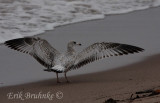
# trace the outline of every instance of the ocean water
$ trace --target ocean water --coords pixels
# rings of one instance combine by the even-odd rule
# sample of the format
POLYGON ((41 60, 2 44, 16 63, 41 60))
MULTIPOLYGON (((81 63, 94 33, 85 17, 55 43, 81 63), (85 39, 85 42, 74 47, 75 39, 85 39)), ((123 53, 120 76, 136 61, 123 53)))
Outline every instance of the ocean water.
POLYGON ((135 10, 139 10, 146 9, 151 7, 155 7, 160 5, 160 0, 0 0, 0 43, 2 43, 6 41, 7 40, 28 36, 36 35, 42 33, 46 30, 51 30, 58 26, 78 22, 96 19, 100 19, 104 18, 105 15, 116 14, 127 13, 135 10))

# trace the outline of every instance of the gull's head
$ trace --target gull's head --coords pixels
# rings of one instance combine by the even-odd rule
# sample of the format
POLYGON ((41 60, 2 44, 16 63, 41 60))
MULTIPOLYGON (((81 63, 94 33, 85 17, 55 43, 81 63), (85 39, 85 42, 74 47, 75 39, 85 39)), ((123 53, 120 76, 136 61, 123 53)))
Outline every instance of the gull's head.
POLYGON ((81 46, 83 44, 79 43, 75 42, 77 41, 70 41, 68 44, 68 46, 73 46, 71 47, 76 46, 81 46))

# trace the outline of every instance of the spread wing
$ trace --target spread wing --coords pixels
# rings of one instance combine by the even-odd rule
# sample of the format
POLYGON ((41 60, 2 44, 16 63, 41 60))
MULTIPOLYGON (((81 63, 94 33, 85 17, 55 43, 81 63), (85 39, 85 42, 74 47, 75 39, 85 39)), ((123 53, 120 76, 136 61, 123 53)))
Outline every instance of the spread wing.
POLYGON ((60 53, 49 44, 46 40, 38 38, 26 37, 27 38, 22 38, 10 40, 5 42, 4 44, 12 49, 25 53, 29 54, 35 58, 39 63, 48 68, 52 67, 54 65, 54 61, 55 59, 60 53))
POLYGON ((75 69, 80 68, 80 67, 92 62, 98 60, 108 57, 114 56, 118 56, 130 54, 142 52, 144 49, 134 46, 125 44, 115 43, 107 42, 104 42, 100 43, 95 43, 89 46, 79 53, 76 58, 75 61, 74 65, 70 66, 67 71, 73 69, 75 69))

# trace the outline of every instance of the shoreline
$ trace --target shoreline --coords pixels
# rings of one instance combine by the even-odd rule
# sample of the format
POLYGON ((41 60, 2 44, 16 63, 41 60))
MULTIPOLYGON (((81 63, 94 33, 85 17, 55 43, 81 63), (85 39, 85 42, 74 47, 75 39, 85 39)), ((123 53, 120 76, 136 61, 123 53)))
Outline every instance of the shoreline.
MULTIPOLYGON (((65 24, 54 27, 53 28, 52 30, 46 30, 42 33, 36 34, 31 37, 37 37, 38 37, 45 34, 47 32, 53 31, 58 28, 60 28, 64 26, 69 26, 75 24, 83 23, 84 22, 88 22, 102 20, 106 18, 108 17, 106 16, 112 16, 123 15, 136 12, 147 10, 149 9, 160 8, 160 4, 159 6, 151 7, 143 9, 134 10, 129 12, 117 14, 105 14, 103 18, 99 18, 88 20, 80 21, 67 24, 65 24)), ((4 43, 0 43, 0 47, 2 45, 4 45, 4 43)), ((31 36, 24 36, 26 37, 30 37, 31 36)), ((15 39, 17 39, 16 37, 15 39)), ((22 36, 22 38, 23 38, 23 37, 22 36)), ((11 40, 12 40, 12 39, 11 38, 11 40)))
MULTIPOLYGON (((160 68, 159 62, 160 60, 160 54, 159 39, 160 29, 159 31, 160 23, 159 19, 160 15, 160 7, 130 13, 122 15, 109 16, 101 20, 92 21, 77 23, 60 27, 52 31, 48 31, 43 35, 38 36, 50 42, 57 50, 62 51, 62 52, 66 50, 66 43, 71 40, 74 40, 81 43, 85 46, 82 48, 78 48, 79 51, 91 44, 96 42, 103 41, 108 41, 123 43, 138 46, 144 48, 145 52, 138 54, 119 57, 114 57, 99 61, 85 66, 78 70, 72 71, 68 74, 69 80, 71 80, 71 83, 67 84, 61 74, 63 83, 57 84, 54 78, 56 74, 45 72, 43 71, 43 67, 36 61, 31 57, 25 54, 17 52, 18 51, 11 50, 4 46, 1 46, 0 51, 0 57, 1 55, 0 63, 1 67, 0 72, 0 82, 4 82, 4 84, 23 83, 29 81, 33 81, 32 83, 28 83, 14 86, 0 87, 0 100, 3 102, 11 103, 15 102, 20 103, 23 101, 19 99, 8 99, 7 94, 11 92, 16 93, 21 92, 25 93, 29 92, 37 94, 40 92, 45 93, 49 92, 55 95, 59 91, 63 92, 64 95, 62 99, 54 99, 50 101, 45 99, 30 99, 24 100, 24 102, 35 103, 48 103, 52 102, 61 103, 102 103, 106 100, 110 98, 117 100, 128 100, 134 93, 133 97, 136 97, 136 92, 151 89, 160 89, 160 74, 159 76, 160 68), (89 73, 91 72, 97 72, 95 73, 89 73)), ((135 103, 149 103, 160 102, 160 95, 159 95, 149 97, 136 99, 131 102, 135 103)))
MULTIPOLYGON (((59 27, 52 31, 46 31, 44 35, 37 36, 47 40, 53 47, 62 52, 66 51, 66 43, 71 40, 74 40, 83 44, 83 48, 77 48, 77 51, 79 51, 95 42, 100 42, 104 41, 111 42, 115 42, 133 45, 141 47, 145 49, 145 52, 138 54, 119 57, 115 57, 109 58, 92 63, 83 67, 77 71, 72 71, 68 76, 74 75, 85 74, 93 72, 105 71, 110 69, 132 64, 141 61, 142 59, 152 55, 158 54, 160 52, 160 48, 158 44, 159 40, 158 38, 160 33, 159 29, 160 23, 158 22, 160 15, 159 11, 160 7, 155 8, 134 12, 121 15, 114 15, 103 18, 105 19, 76 23, 69 25, 59 27), (97 68, 101 67, 101 69, 97 68)), ((53 73, 49 73, 42 71, 44 67, 43 67, 36 61, 31 57, 27 55, 10 49, 2 45, 0 49, 1 59, 0 58, 1 69, 2 67, 0 78, 2 78, 1 82, 7 85, 13 85, 22 83, 31 82, 48 79, 57 77, 53 73), (14 70, 10 69, 14 67, 14 70), (27 77, 29 73, 30 77, 27 77), (15 81, 12 84, 11 81, 15 81), (16 58, 16 61, 13 59, 16 58), (27 66, 27 68, 23 67, 27 66)))
MULTIPOLYGON (((74 20, 71 22, 66 23, 62 24, 58 24, 57 22, 57 26, 52 25, 51 27, 47 29, 40 32, 38 33, 40 34, 36 33, 38 34, 33 33, 32 37, 33 36, 39 35, 45 33, 47 31, 51 31, 55 28, 67 25, 70 25, 71 23, 71 25, 75 23, 78 23, 90 21, 103 19, 107 16, 120 15, 121 15, 134 12, 145 10, 155 8, 160 7, 159 1, 158 3, 156 0, 157 4, 154 3, 156 2, 152 2, 153 4, 148 5, 140 7, 137 8, 135 5, 135 8, 131 8, 127 11, 123 11, 125 10, 118 12, 113 12, 115 11, 111 12, 110 11, 107 15, 107 11, 106 13, 102 13, 97 16, 96 14, 96 18, 94 15, 94 17, 90 17, 90 18, 91 19, 87 18, 80 19, 76 21, 76 19, 74 22, 74 20)), ((1 41, 5 41, 5 37, 4 40, 1 41)), ((7 39, 10 40, 12 39, 7 39)), ((22 35, 21 36, 22 38, 22 35)))

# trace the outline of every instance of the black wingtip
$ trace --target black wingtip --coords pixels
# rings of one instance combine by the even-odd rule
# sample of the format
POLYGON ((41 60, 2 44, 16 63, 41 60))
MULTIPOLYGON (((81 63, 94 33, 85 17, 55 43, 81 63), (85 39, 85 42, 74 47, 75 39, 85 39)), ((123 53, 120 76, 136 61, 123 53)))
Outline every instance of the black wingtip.
POLYGON ((15 50, 20 52, 27 53, 27 51, 28 50, 22 49, 26 47, 26 44, 29 45, 32 43, 32 38, 18 38, 16 39, 9 40, 5 42, 4 41, 4 45, 11 49, 15 50))

